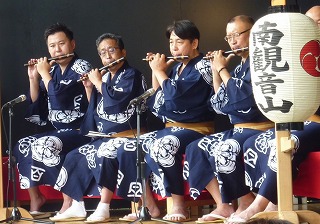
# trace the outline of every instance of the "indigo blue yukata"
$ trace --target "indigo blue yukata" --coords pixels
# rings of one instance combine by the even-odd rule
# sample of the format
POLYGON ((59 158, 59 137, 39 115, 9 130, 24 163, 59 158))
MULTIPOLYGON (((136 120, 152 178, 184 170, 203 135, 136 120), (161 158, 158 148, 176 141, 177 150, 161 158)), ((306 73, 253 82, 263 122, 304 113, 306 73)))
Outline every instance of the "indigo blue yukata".
POLYGON ((213 178, 217 177, 220 187, 223 202, 228 203, 237 198, 250 192, 250 188, 245 185, 244 168, 242 146, 245 140, 249 137, 261 131, 256 128, 244 128, 239 124, 250 123, 259 123, 264 125, 268 121, 257 108, 252 91, 250 69, 249 57, 244 63, 239 65, 231 74, 232 78, 228 80, 227 86, 222 83, 219 89, 211 99, 211 105, 217 113, 228 115, 231 123, 236 126, 232 129, 210 135, 197 140, 188 145, 186 151, 186 159, 184 169, 185 178, 188 179, 190 187, 190 194, 195 200, 201 193, 201 192, 213 178))
MULTIPOLYGON (((244 157, 246 173, 246 179, 247 185, 251 187, 253 191, 266 198, 274 204, 277 204, 277 163, 276 148, 275 129, 270 129, 265 132, 250 137, 244 144, 244 157)), ((309 120, 304 122, 304 129, 299 131, 291 131, 291 137, 294 141, 294 148, 292 152, 292 160, 293 176, 297 175, 298 170, 301 163, 311 151, 319 151, 320 147, 320 107, 317 112, 309 120)))
MULTIPOLYGON (((178 75, 182 62, 175 65, 168 76, 170 78, 163 82, 163 88, 159 87, 156 92, 148 101, 148 105, 153 114, 160 119, 166 124, 166 128, 141 135, 141 143, 142 149, 145 154, 144 158, 147 164, 145 175, 150 180, 153 191, 162 196, 168 196, 172 194, 184 195, 182 157, 185 151, 185 147, 194 140, 213 132, 213 121, 215 113, 209 110, 209 101, 210 97, 213 93, 211 68, 208 60, 202 60, 203 55, 199 55, 188 63, 180 75, 178 75)), ((119 172, 118 177, 117 194, 122 197, 134 201, 138 201, 142 194, 142 189, 141 180, 137 181, 136 153, 136 142, 133 140, 127 142, 121 147, 118 150, 119 172)))
MULTIPOLYGON (((117 149, 129 140, 125 136, 116 138, 117 134, 128 132, 126 135, 132 135, 134 131, 130 128, 136 128, 137 123, 136 119, 135 106, 128 107, 130 100, 144 93, 146 86, 146 82, 142 74, 137 69, 131 68, 126 60, 122 67, 116 73, 112 80, 110 72, 106 73, 103 77, 102 94, 94 88, 90 99, 90 104, 81 128, 81 132, 85 134, 91 131, 99 132, 114 137, 102 137, 94 138, 90 143, 82 145, 68 154, 66 158, 57 181, 54 188, 61 191, 79 202, 84 195, 89 194, 99 194, 102 186, 114 191, 117 183, 118 163, 116 159, 117 153, 117 149)), ((145 119, 142 115, 142 128, 145 124, 145 119)), ((144 105, 143 111, 147 110, 144 105)))
POLYGON ((32 103, 29 95, 28 100, 30 104, 25 118, 31 122, 41 126, 51 123, 55 130, 54 130, 20 139, 14 148, 13 153, 17 160, 19 172, 20 188, 25 189, 44 184, 53 186, 57 178, 66 154, 73 149, 90 141, 90 138, 81 135, 78 130, 87 109, 88 103, 84 87, 82 83, 77 81, 81 75, 91 71, 91 65, 86 61, 74 57, 63 73, 57 64, 52 67, 50 72, 52 79, 48 84, 48 91, 46 91, 43 81, 40 81, 40 92, 37 100, 32 103))

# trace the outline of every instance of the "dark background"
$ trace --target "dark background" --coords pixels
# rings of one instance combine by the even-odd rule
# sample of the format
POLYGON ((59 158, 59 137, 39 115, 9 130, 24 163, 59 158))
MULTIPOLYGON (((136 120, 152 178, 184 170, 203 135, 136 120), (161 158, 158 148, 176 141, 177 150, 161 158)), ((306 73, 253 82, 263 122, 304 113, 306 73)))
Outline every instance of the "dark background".
MULTIPOLYGON (((230 50, 224 39, 226 22, 235 15, 244 14, 252 16, 256 20, 265 15, 270 4, 270 0, 45 0, 0 0, 0 61, 1 105, 28 91, 29 85, 28 81, 27 70, 23 65, 31 58, 36 58, 44 56, 49 56, 43 36, 44 29, 55 22, 63 22, 73 30, 77 46, 76 51, 80 57, 89 61, 95 67, 102 67, 96 50, 95 41, 98 36, 106 32, 113 32, 122 35, 125 43, 129 63, 144 73, 150 87, 150 69, 147 64, 141 60, 149 52, 158 52, 169 55, 168 42, 164 34, 167 26, 175 20, 188 19, 194 22, 198 27, 201 33, 200 44, 200 50, 204 53, 210 50, 220 49, 230 50)), ((13 107, 12 133, 13 146, 19 138, 44 130, 23 120, 27 104, 23 102, 13 107)), ((301 9, 301 13, 305 13, 310 7, 319 4, 320 0, 297 0, 301 9)), ((2 131, 2 150, 7 149, 6 138, 3 131, 8 129, 8 112, 5 108, 3 112, 5 127, 2 131)), ((227 117, 219 117, 216 122, 218 131, 229 127, 227 117)), ((287 0, 287 5, 296 2, 287 0)), ((235 58, 231 67, 238 62, 235 58)))

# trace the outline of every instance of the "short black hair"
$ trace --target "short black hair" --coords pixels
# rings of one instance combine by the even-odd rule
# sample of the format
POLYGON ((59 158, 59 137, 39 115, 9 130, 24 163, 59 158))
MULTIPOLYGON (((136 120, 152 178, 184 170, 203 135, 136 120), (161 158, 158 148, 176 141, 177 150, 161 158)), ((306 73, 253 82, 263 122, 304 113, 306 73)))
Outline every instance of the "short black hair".
POLYGON ((44 38, 47 44, 48 36, 51 35, 52 35, 58 32, 64 32, 66 36, 70 41, 73 40, 73 32, 64 24, 57 22, 46 29, 44 33, 44 38))
POLYGON ((121 36, 117 34, 109 33, 105 33, 103 34, 97 38, 96 43, 97 49, 99 45, 103 40, 107 39, 111 39, 115 40, 120 50, 123 50, 124 48, 124 44, 121 36))
POLYGON ((245 15, 240 15, 236 16, 232 18, 228 21, 228 23, 232 23, 236 21, 235 20, 239 19, 241 21, 247 23, 252 26, 254 25, 255 21, 252 17, 245 15))
POLYGON ((173 24, 169 25, 167 28, 166 33, 166 37, 169 39, 172 32, 174 32, 179 38, 183 39, 187 39, 191 42, 196 39, 198 39, 200 42, 200 33, 198 29, 194 23, 188 20, 181 20, 179 21, 174 21, 173 24))

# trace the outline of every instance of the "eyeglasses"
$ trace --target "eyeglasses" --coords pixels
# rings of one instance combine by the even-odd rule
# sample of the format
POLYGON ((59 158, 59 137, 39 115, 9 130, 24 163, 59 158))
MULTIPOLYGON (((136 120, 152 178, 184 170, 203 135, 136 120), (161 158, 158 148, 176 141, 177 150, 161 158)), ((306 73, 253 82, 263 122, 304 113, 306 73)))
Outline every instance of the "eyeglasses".
POLYGON ((119 50, 119 47, 109 47, 111 48, 103 49, 99 52, 97 53, 101 56, 105 56, 107 53, 108 52, 110 54, 114 54, 115 53, 118 48, 119 50))
POLYGON ((250 30, 252 30, 250 29, 252 28, 248 29, 239 33, 235 33, 228 35, 224 37, 225 41, 229 42, 230 41, 234 38, 238 38, 241 34, 248 32, 250 30))

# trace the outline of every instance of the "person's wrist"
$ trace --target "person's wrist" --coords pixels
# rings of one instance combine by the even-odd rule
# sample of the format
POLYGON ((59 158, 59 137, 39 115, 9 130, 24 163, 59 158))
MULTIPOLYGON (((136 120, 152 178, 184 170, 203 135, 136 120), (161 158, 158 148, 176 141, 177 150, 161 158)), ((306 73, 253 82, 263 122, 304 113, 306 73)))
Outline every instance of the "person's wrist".
POLYGON ((218 73, 219 75, 221 71, 227 68, 225 67, 221 67, 218 71, 217 69, 218 73))

